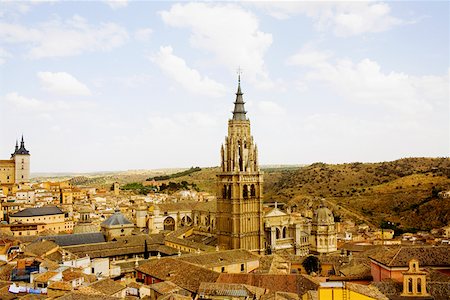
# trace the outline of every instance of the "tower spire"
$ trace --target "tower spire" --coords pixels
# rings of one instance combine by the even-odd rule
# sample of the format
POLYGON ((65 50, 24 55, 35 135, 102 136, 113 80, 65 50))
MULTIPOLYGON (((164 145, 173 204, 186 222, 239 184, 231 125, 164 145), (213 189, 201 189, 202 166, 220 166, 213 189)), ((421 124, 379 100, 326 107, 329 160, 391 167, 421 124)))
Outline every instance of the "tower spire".
POLYGON ((236 95, 236 99, 234 103, 233 120, 236 120, 243 121, 247 120, 246 115, 246 113, 244 105, 245 103, 242 96, 243 94, 241 90, 240 82, 240 78, 241 72, 239 68, 238 73, 238 87, 236 95))
POLYGON ((16 152, 17 152, 19 148, 18 144, 18 140, 16 138, 15 151, 16 152))
POLYGON ((22 133, 21 140, 21 147, 24 147, 24 140, 23 135, 22 133))

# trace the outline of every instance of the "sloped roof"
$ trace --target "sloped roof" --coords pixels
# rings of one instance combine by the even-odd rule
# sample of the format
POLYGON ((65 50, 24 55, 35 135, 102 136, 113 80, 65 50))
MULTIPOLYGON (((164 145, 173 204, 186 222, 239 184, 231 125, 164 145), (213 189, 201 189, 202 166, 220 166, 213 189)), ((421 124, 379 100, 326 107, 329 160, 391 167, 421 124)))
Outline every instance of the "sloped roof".
POLYGON ((133 225, 134 227, 134 224, 127 219, 121 212, 116 210, 108 219, 101 223, 101 226, 104 227, 120 226, 129 225, 133 225))
POLYGON ((159 259, 152 259, 147 263, 135 268, 137 270, 145 274, 164 281, 170 281, 183 288, 192 292, 197 292, 201 282, 215 282, 220 274, 211 270, 189 263, 184 261, 171 258, 163 258, 159 259))
POLYGON ((272 291, 277 291, 300 294, 301 295, 305 294, 307 290, 317 290, 319 285, 305 275, 301 275, 289 274, 290 275, 261 274, 245 273, 233 274, 221 273, 217 281, 217 282, 224 283, 239 283, 268 289, 272 291))
POLYGON ((86 233, 74 234, 58 235, 42 237, 38 238, 39 241, 43 239, 55 242, 57 244, 60 246, 67 246, 78 245, 98 243, 104 242, 106 241, 104 235, 100 232, 93 233, 86 233))
POLYGON ((383 249, 372 255, 369 258, 388 267, 407 267, 410 260, 414 258, 418 260, 421 267, 432 266, 450 266, 450 246, 414 246, 410 247, 399 247, 383 249))
POLYGON ((282 216, 286 216, 287 214, 276 207, 272 208, 268 213, 266 213, 264 217, 271 217, 282 216))
POLYGON ((160 282, 149 285, 149 288, 157 292, 162 295, 170 293, 175 293, 183 290, 185 290, 174 283, 170 281, 163 281, 161 282, 160 282))
MULTIPOLYGON (((245 284, 221 283, 201 283, 198 292, 200 296, 220 296, 243 297, 249 297, 253 298, 255 293, 249 290, 245 284)), ((264 293, 265 289, 259 288, 255 288, 260 290, 260 294, 264 293)))
POLYGON ((65 214, 62 210, 55 206, 47 206, 45 207, 27 208, 23 210, 13 214, 9 217, 29 217, 44 216, 48 215, 65 214))
POLYGON ((100 280, 95 282, 88 286, 103 293, 106 295, 110 296, 115 294, 126 288, 126 286, 122 284, 111 279, 107 278, 107 279, 100 280))
POLYGON ((250 261, 259 261, 259 256, 258 256, 247 250, 241 249, 234 249, 236 250, 219 251, 197 254, 184 255, 180 257, 174 259, 182 260, 194 264, 208 268, 218 266, 249 262, 250 261))
POLYGON ((388 298, 376 287, 372 285, 365 285, 348 282, 347 284, 346 282, 346 287, 350 290, 369 297, 374 298, 372 299, 388 300, 388 298))
POLYGON ((24 251, 25 253, 29 253, 34 255, 39 256, 43 255, 54 249, 59 248, 59 246, 55 243, 51 241, 43 240, 40 241, 32 243, 27 246, 26 247, 24 251))

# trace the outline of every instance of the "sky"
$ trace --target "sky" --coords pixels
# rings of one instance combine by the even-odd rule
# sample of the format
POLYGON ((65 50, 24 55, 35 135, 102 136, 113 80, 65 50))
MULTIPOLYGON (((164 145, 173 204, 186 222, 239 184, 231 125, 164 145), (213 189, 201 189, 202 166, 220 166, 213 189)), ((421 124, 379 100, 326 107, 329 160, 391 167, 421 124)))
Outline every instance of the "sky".
POLYGON ((80 172, 217 166, 220 161, 220 147, 225 137, 237 87, 237 69, 242 69, 241 84, 254 138, 258 146, 261 164, 306 164, 316 162, 336 163, 389 161, 406 157, 448 157, 450 152, 449 63, 449 1, 343 2, 253 2, 47 1, 0 1, 0 159, 9 159, 16 141, 23 133, 31 158, 31 172, 80 172))

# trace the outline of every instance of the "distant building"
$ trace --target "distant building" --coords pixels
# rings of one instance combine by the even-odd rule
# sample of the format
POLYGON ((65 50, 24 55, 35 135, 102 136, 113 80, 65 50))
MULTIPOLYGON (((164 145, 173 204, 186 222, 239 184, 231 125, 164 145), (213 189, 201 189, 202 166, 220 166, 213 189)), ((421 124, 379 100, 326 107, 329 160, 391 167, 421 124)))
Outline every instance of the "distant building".
POLYGON ((90 215, 91 211, 88 209, 84 208, 79 211, 80 215, 80 218, 76 225, 74 226, 73 231, 74 234, 91 233, 99 232, 99 230, 98 225, 93 224, 91 221, 90 215))
POLYGON ((232 120, 228 120, 228 135, 221 149, 221 171, 217 174, 218 182, 217 209, 216 219, 217 223, 216 231, 219 247, 223 249, 244 249, 261 253, 265 251, 264 238, 262 189, 263 179, 263 173, 259 167, 257 147, 251 134, 250 121, 246 116, 239 78, 238 86, 232 120))
POLYGON ((9 216, 9 229, 14 236, 33 235, 37 235, 44 231, 57 233, 64 232, 72 232, 73 228, 73 221, 65 221, 65 214, 62 210, 55 206, 49 206, 47 207, 27 208, 21 211, 15 213, 9 216))
POLYGON ((273 253, 280 251, 287 251, 296 255, 300 255, 304 256, 309 254, 309 232, 310 231, 309 224, 302 218, 297 218, 292 215, 282 211, 276 206, 264 215, 264 223, 268 252, 273 253))
POLYGON ((11 158, 8 160, 0 160, 0 185, 5 184, 13 184, 26 183, 30 181, 30 153, 25 147, 23 136, 19 147, 17 140, 14 152, 11 154, 11 158))
POLYGON ((423 268, 436 270, 445 274, 450 274, 450 246, 411 246, 409 247, 400 247, 384 248, 369 257, 371 261, 371 272, 374 282, 378 282, 387 279, 391 279, 398 282, 403 282, 405 272, 409 270, 410 266, 410 260, 413 258, 419 261, 423 268))
POLYGON ((321 205, 314 213, 311 225, 310 245, 310 250, 315 253, 324 254, 331 253, 337 251, 337 237, 336 230, 333 213, 332 214, 331 210, 321 205))
POLYGON ((135 227, 133 223, 128 220, 120 211, 119 209, 116 209, 114 213, 108 219, 101 223, 101 230, 104 235, 108 241, 112 240, 117 237, 124 236, 130 236, 135 227))

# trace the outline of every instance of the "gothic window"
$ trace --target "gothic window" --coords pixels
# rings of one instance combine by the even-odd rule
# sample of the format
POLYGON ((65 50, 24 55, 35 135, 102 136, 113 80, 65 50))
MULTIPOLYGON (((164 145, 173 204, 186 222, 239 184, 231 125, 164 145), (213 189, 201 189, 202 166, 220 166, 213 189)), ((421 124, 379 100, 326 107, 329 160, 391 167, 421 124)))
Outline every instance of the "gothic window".
POLYGON ((280 239, 281 237, 281 232, 279 228, 276 228, 276 239, 280 239))
POLYGON ((250 193, 251 197, 255 197, 256 195, 255 186, 253 183, 251 186, 250 193))
POLYGON ((417 291, 418 293, 422 293, 421 287, 422 289, 421 282, 421 278, 418 278, 417 281, 417 291))
POLYGON ((227 198, 229 199, 233 198, 231 197, 232 193, 232 186, 228 186, 227 193, 227 198))
POLYGON ((412 293, 413 291, 413 283, 412 278, 409 278, 408 281, 408 293, 412 293))
POLYGON ((239 164, 239 170, 242 171, 243 171, 243 162, 241 150, 241 146, 239 142, 238 148, 238 152, 239 164))
POLYGON ((226 199, 227 197, 227 187, 225 184, 223 187, 223 199, 226 199))
POLYGON ((287 231, 286 227, 283 227, 282 234, 283 238, 286 238, 287 236, 287 231))
POLYGON ((248 198, 248 189, 247 185, 244 185, 243 188, 243 198, 246 199, 248 198))

